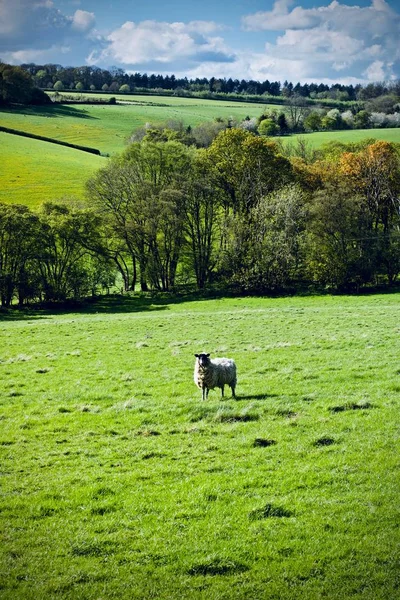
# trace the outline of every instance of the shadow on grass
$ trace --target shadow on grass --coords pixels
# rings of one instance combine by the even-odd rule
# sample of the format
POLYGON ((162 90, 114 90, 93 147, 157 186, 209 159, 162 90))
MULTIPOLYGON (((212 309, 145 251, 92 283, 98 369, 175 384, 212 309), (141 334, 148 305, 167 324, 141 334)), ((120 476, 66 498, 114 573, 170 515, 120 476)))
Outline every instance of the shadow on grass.
POLYGON ((92 119, 97 120, 98 118, 91 115, 87 109, 79 107, 55 103, 51 105, 25 106, 9 108, 5 107, 2 107, 0 113, 20 114, 30 116, 44 117, 53 118, 72 117, 86 119, 92 119))
POLYGON ((239 394, 241 395, 236 395, 236 399, 237 401, 246 400, 269 400, 267 399, 278 397, 278 394, 273 394, 266 393, 262 394, 253 394, 245 395, 239 394))
POLYGON ((81 302, 72 301, 61 303, 50 303, 21 308, 13 307, 8 309, 0 308, 0 321, 9 321, 43 319, 47 318, 54 315, 67 314, 118 314, 155 311, 168 310, 169 305, 179 304, 185 302, 206 300, 211 298, 209 297, 192 295, 178 296, 162 295, 157 296, 145 295, 126 295, 112 294, 89 299, 81 302))

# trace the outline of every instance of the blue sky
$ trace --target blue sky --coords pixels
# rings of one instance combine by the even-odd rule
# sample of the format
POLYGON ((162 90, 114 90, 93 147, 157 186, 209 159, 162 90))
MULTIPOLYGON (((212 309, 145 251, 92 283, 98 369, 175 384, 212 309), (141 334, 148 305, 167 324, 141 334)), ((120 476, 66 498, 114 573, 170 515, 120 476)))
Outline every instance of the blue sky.
POLYGON ((233 2, 218 0, 69 0, 0 0, 0 60, 14 64, 25 62, 58 63, 66 66, 95 65, 103 68, 118 66, 129 72, 135 71, 193 77, 224 77, 277 81, 365 83, 400 78, 400 0, 241 0, 233 2))

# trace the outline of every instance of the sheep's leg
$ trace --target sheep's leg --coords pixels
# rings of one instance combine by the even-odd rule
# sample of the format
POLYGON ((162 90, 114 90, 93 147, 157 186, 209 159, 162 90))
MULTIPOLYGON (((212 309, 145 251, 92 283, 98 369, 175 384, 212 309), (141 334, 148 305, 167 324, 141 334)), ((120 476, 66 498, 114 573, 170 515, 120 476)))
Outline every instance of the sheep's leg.
POLYGON ((232 397, 235 398, 236 398, 235 391, 235 385, 232 385, 231 387, 232 393, 232 397))
POLYGON ((222 394, 221 396, 223 399, 224 395, 224 383, 221 387, 221 394, 222 394))
POLYGON ((206 400, 208 393, 208 389, 206 387, 202 387, 202 399, 203 401, 206 400))

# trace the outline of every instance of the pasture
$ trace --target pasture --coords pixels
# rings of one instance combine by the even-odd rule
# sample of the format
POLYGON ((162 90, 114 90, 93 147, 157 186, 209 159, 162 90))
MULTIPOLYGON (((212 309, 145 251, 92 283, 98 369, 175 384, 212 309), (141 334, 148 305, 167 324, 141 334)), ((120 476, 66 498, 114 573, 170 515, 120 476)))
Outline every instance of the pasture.
MULTIPOLYGON (((163 123, 169 120, 182 120, 186 126, 194 126, 217 117, 227 118, 231 117, 239 121, 246 116, 257 117, 266 109, 281 110, 278 106, 257 104, 156 96, 126 96, 125 100, 131 99, 126 104, 112 105, 69 105, 55 104, 50 106, 25 107, 0 110, 0 125, 6 127, 71 143, 97 148, 104 154, 116 154, 123 150, 132 131, 148 122, 163 123)), ((45 200, 57 200, 67 197, 83 198, 85 181, 99 168, 105 164, 105 159, 81 151, 63 148, 53 144, 0 133, 0 158, 2 165, 0 169, 0 202, 11 202, 36 206, 45 200)), ((322 132, 302 135, 313 148, 333 140, 345 142, 358 141, 367 137, 396 142, 400 142, 400 129, 371 129, 365 130, 322 132)), ((280 138, 284 144, 294 142, 297 136, 280 138)))
POLYGON ((400 128, 379 128, 377 129, 368 129, 322 132, 317 132, 306 134, 297 134, 283 138, 282 137, 283 143, 294 143, 299 136, 308 142, 312 148, 318 148, 330 142, 349 143, 357 143, 368 138, 386 141, 392 143, 400 143, 400 128))
POLYGON ((161 123, 170 120, 181 120, 186 125, 194 126, 205 121, 210 121, 217 117, 242 120, 245 116, 258 117, 267 106, 262 104, 229 102, 196 99, 135 96, 135 101, 124 104, 110 105, 69 105, 56 104, 43 107, 28 107, 6 111, 0 110, 0 125, 72 143, 98 148, 102 153, 113 154, 122 151, 132 131, 148 122, 161 123))
POLYGON ((68 599, 77 598, 242 600, 269 599, 392 600, 400 597, 399 433, 400 383, 400 306, 398 294, 355 297, 237 298, 171 302, 147 298, 104 298, 78 312, 0 312, 0 446, 3 484, 0 500, 1 531, 0 594, 2 600, 37 598, 68 599), (213 390, 205 403, 193 382, 194 353, 204 350, 236 359, 238 370, 237 400, 213 390))
POLYGON ((41 141, 0 132, 0 202, 9 203, 17 203, 35 207, 47 200, 83 198, 85 183, 92 174, 106 164, 105 158, 76 150, 41 141))

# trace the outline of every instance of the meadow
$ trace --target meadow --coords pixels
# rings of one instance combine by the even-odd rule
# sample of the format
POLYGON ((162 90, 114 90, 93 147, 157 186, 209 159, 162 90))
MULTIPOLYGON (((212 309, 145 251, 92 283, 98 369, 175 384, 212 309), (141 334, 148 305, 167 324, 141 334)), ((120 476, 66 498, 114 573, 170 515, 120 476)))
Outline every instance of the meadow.
POLYGON ((139 96, 134 96, 134 101, 113 105, 69 105, 56 104, 44 107, 34 107, 0 111, 0 125, 72 143, 98 148, 102 153, 113 154, 122 151, 132 131, 148 122, 158 124, 170 120, 180 120, 186 125, 195 126, 204 121, 210 121, 217 117, 241 120, 246 116, 257 117, 267 108, 277 108, 268 105, 192 99, 139 96))
POLYGON ((176 302, 139 297, 106 297, 75 312, 14 311, 0 313, 0 446, 3 484, 1 495, 0 595, 1 599, 120 599, 283 600, 352 599, 383 600, 400 598, 399 431, 400 384, 399 345, 400 302, 397 294, 380 295, 279 298, 227 298, 176 302), (194 352, 204 351, 235 358, 238 368, 237 400, 213 390, 205 402, 193 381, 194 352))
POLYGON ((283 143, 294 143, 296 138, 300 137, 307 141, 311 147, 316 149, 332 141, 342 143, 357 143, 368 138, 386 141, 392 143, 400 143, 400 128, 378 128, 376 129, 335 131, 325 132, 316 132, 308 134, 297 134, 283 138, 282 137, 283 143))
POLYGON ((32 207, 36 207, 46 200, 82 198, 84 193, 85 181, 95 172, 106 164, 105 158, 80 151, 37 140, 25 138, 0 132, 0 202, 11 203, 19 203, 32 207))
MULTIPOLYGON (((71 143, 99 149, 103 155, 113 155, 123 151, 132 132, 147 123, 164 123, 170 119, 181 121, 186 125, 195 126, 202 122, 210 121, 217 117, 241 120, 245 117, 257 117, 266 109, 278 110, 277 106, 269 105, 171 97, 127 96, 123 98, 126 104, 100 105, 58 104, 42 107, 25 107, 0 110, 0 125, 6 127, 71 143)), ((45 200, 56 200, 74 197, 80 199, 84 198, 84 184, 93 172, 105 164, 106 160, 83 152, 0 132, 0 202, 11 202, 36 206, 45 200)), ((367 137, 396 142, 400 142, 400 129, 377 129, 313 133, 302 135, 313 148, 333 140, 344 142, 358 141, 367 137)), ((297 136, 280 138, 284 144, 294 143, 297 136)))

